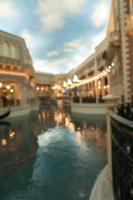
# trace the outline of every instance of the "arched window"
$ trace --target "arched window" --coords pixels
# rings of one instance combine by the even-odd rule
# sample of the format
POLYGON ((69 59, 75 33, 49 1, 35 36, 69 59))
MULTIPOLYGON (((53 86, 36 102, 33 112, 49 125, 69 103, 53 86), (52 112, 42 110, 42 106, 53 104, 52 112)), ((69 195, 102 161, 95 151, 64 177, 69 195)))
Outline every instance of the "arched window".
POLYGON ((16 46, 15 46, 12 44, 11 43, 10 50, 11 54, 11 58, 14 58, 15 60, 16 56, 16 46))
POLYGON ((106 76, 104 79, 104 85, 107 86, 108 84, 108 78, 106 76))
POLYGON ((3 48, 3 56, 7 57, 11 56, 9 54, 9 47, 7 43, 5 42, 4 41, 3 48))
POLYGON ((0 43, 0 56, 2 56, 2 43, 0 43))
POLYGON ((30 59, 29 57, 28 64, 32 65, 32 62, 31 57, 30 59))
POLYGON ((19 51, 18 47, 15 48, 16 54, 16 59, 19 59, 19 51))

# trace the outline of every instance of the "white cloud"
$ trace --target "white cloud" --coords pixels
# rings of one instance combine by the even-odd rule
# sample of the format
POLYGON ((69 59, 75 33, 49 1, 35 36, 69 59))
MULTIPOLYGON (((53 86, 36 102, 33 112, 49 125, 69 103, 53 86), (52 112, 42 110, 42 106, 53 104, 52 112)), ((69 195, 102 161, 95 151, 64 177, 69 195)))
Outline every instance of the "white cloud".
POLYGON ((47 32, 51 32, 62 27, 63 26, 66 19, 66 18, 70 16, 78 13, 81 12, 82 9, 85 4, 86 0, 71 0, 73 1, 67 0, 61 0, 63 1, 57 0, 51 0, 53 1, 48 0, 42 1, 43 0, 38 0, 38 5, 37 12, 40 17, 43 27, 47 32))
POLYGON ((93 37, 91 44, 90 53, 93 53, 95 51, 95 47, 101 43, 106 37, 106 29, 103 30, 97 35, 93 37))
POLYGON ((35 59, 34 62, 34 67, 36 71, 38 71, 52 73, 56 74, 57 73, 66 73, 73 69, 74 68, 78 66, 86 59, 86 55, 75 55, 70 58, 65 58, 57 59, 53 61, 49 61, 44 59, 35 59))
POLYGON ((0 18, 15 17, 19 15, 19 13, 17 9, 13 3, 9 0, 5 0, 3 1, 1 0, 0 3, 0 18))
POLYGON ((103 0, 102 1, 97 3, 94 7, 94 8, 91 18, 89 15, 89 21, 90 19, 92 23, 95 27, 99 27, 105 23, 108 22, 109 15, 110 9, 110 5, 107 1, 103 0))
POLYGON ((69 59, 63 58, 55 60, 52 62, 53 67, 54 66, 55 66, 67 64, 68 60, 69 59))
POLYGON ((47 60, 41 59, 34 59, 33 62, 34 67, 35 71, 47 72, 51 72, 48 70, 50 70, 49 66, 50 64, 47 60))
POLYGON ((68 72, 73 69, 78 67, 86 58, 86 55, 81 55, 83 56, 79 55, 74 55, 71 59, 67 66, 67 72, 68 72))
POLYGON ((40 37, 38 35, 38 37, 32 33, 30 32, 26 29, 24 31, 23 29, 20 35, 23 39, 24 37, 24 39, 26 43, 26 47, 27 45, 29 49, 33 52, 37 50, 38 48, 39 50, 39 48, 42 43, 42 41, 40 37))
POLYGON ((71 48, 70 48, 64 48, 63 51, 66 52, 71 52, 75 50, 71 48))
MULTIPOLYGON (((34 62, 34 67, 36 71, 46 72, 51 73, 59 73, 61 70, 60 66, 63 65, 61 66, 67 65, 68 61, 68 60, 64 58, 62 59, 57 59, 53 61, 49 61, 44 59, 35 59, 34 62)), ((62 67, 62 72, 66 72, 66 69, 62 67)))
POLYGON ((71 48, 80 48, 82 45, 81 41, 78 39, 74 39, 76 40, 72 40, 65 43, 65 46, 71 48))
POLYGON ((84 46, 80 39, 75 39, 64 43, 64 49, 62 49, 63 51, 68 53, 71 52, 75 52, 75 48, 77 53, 79 53, 79 51, 81 51, 85 49, 85 44, 84 46))
MULTIPOLYGON (((104 28, 99 34, 95 35, 94 36, 91 41, 90 40, 88 45, 87 42, 83 48, 83 44, 82 47, 82 48, 75 51, 74 52, 74 48, 64 48, 63 50, 67 52, 72 51, 73 51, 71 57, 62 58, 58 59, 54 59, 53 61, 49 61, 44 59, 38 59, 34 60, 34 64, 36 72, 37 71, 53 73, 66 73, 73 69, 73 68, 77 68, 91 53, 94 53, 95 49, 96 46, 98 45, 105 39, 106 35, 106 31, 104 28)), ((79 40, 75 40, 65 43, 66 46, 76 47, 79 42, 79 40)), ((57 52, 53 50, 54 51, 48 52, 52 55, 56 54, 58 51, 57 52)))
POLYGON ((50 58, 51 57, 59 55, 59 51, 54 50, 52 51, 48 51, 47 54, 50 58))
POLYGON ((63 22, 59 16, 54 14, 50 14, 42 18, 42 23, 44 27, 47 32, 52 32, 54 30, 59 28, 63 26, 63 22))

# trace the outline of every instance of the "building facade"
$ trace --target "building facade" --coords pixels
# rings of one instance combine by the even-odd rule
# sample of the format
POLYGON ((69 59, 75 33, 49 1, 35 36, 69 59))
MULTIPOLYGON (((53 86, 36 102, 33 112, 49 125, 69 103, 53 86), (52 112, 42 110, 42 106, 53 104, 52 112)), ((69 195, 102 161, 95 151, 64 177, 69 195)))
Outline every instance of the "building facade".
POLYGON ((121 100, 126 102, 131 101, 133 94, 133 86, 132 88, 133 80, 133 58, 132 54, 133 44, 133 1, 131 0, 112 0, 112 5, 109 23, 108 26, 108 30, 107 35, 109 43, 108 47, 107 56, 107 60, 112 59, 115 64, 115 67, 113 72, 112 70, 111 79, 112 80, 111 87, 111 92, 114 93, 120 94, 122 98, 123 99, 121 100), (110 58, 109 54, 111 51, 112 58, 110 58))
POLYGON ((35 88, 35 73, 33 68, 32 61, 30 54, 26 46, 25 42, 22 38, 6 32, 0 30, 0 92, 1 106, 16 106, 29 104, 36 101, 35 88))
POLYGON ((36 72, 36 94, 38 98, 41 105, 44 105, 51 102, 52 100, 55 104, 57 100, 58 99, 63 97, 63 91, 62 87, 65 76, 65 74, 54 74, 48 73, 36 72))
POLYGON ((52 88, 54 84, 54 75, 49 73, 46 73, 36 72, 36 94, 39 100, 40 104, 44 104, 49 102, 49 101, 53 95, 53 91, 52 88))
POLYGON ((132 54, 133 44, 133 0, 113 0, 112 3, 108 25, 106 37, 99 45, 95 47, 95 52, 91 55, 82 63, 74 70, 68 73, 67 79, 72 78, 75 73, 82 82, 82 84, 78 84, 78 88, 77 92, 73 92, 73 96, 78 95, 84 98, 92 98, 96 102, 98 102, 98 98, 101 102, 101 98, 105 95, 109 94, 120 95, 120 102, 128 102, 133 100, 133 58, 132 54))
POLYGON ((92 102, 93 103, 101 103, 102 101, 102 96, 103 96, 110 93, 110 74, 111 66, 106 65, 105 58, 104 60, 104 55, 107 49, 108 45, 107 39, 105 39, 95 48, 95 52, 92 54, 82 63, 74 70, 68 73, 67 77, 71 78, 72 81, 75 74, 76 76, 77 74, 79 81, 79 83, 71 83, 75 86, 76 84, 76 87, 73 87, 72 94, 73 97, 78 97, 82 98, 80 99, 82 103, 92 102), (76 88, 76 92, 75 90, 76 88))

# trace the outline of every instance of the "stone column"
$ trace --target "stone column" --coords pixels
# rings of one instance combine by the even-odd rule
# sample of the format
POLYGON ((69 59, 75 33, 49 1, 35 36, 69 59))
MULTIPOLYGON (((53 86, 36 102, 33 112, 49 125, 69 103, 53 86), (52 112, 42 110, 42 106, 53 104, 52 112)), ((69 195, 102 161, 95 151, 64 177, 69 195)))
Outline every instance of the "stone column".
POLYGON ((111 122, 110 112, 114 111, 114 110, 117 106, 118 104, 119 96, 111 95, 107 95, 103 97, 103 99, 105 102, 107 109, 107 156, 108 172, 108 178, 111 179, 112 179, 112 139, 111 139, 112 137, 111 122))
POLYGON ((21 90, 22 88, 22 99, 21 102, 22 100, 22 105, 26 105, 27 103, 27 90, 26 86, 22 86, 21 90))
POLYGON ((130 56, 129 41, 129 37, 126 31, 126 25, 128 13, 128 6, 127 1, 123 0, 119 0, 120 12, 120 21, 121 37, 121 43, 122 53, 121 57, 122 55, 123 71, 123 84, 124 94, 125 102, 129 102, 128 101, 130 98, 131 91, 130 82, 130 56))

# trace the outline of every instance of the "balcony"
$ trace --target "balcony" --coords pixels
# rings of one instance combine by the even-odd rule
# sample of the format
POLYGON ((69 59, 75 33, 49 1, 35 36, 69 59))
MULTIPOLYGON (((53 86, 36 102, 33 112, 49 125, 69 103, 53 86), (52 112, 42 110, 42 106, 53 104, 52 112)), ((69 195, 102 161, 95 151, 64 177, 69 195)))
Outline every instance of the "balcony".
POLYGON ((109 35, 109 42, 112 48, 113 47, 119 47, 120 45, 120 38, 119 31, 112 31, 109 35))
POLYGON ((127 19, 127 23, 126 28, 127 31, 130 36, 133 36, 133 14, 130 14, 127 19))
POLYGON ((6 64, 13 64, 20 65, 20 60, 19 59, 15 59, 2 56, 0 56, 0 62, 6 64))

